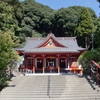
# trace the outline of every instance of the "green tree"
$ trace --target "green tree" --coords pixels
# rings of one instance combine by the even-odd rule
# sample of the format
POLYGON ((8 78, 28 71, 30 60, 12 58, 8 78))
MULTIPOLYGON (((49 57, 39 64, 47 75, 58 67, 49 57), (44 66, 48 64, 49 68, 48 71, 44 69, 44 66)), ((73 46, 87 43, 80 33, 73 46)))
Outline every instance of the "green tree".
POLYGON ((91 17, 90 13, 87 8, 83 8, 81 13, 80 17, 77 28, 76 27, 76 32, 75 32, 78 37, 82 40, 84 39, 84 42, 86 47, 90 46, 91 34, 95 33, 94 32, 94 27, 95 29, 92 18, 91 17))
POLYGON ((1 32, 5 32, 9 30, 11 30, 14 34, 14 32, 17 27, 17 21, 15 17, 14 16, 14 12, 13 7, 8 4, 8 3, 0 1, 0 34, 1 32))
MULTIPOLYGON (((57 33, 56 36, 76 36, 76 34, 74 32, 77 26, 78 22, 80 18, 81 12, 84 7, 78 6, 73 6, 66 8, 62 8, 58 10, 55 14, 54 20, 55 19, 54 23, 53 23, 55 28, 54 31, 55 29, 54 33, 57 33), (61 34, 58 34, 59 33, 61 34)), ((96 15, 94 11, 90 8, 85 8, 89 10, 90 15, 95 22, 96 16, 96 15)))
POLYGON ((19 25, 21 25, 21 29, 20 33, 22 34, 26 34, 24 35, 27 36, 32 37, 33 31, 34 30, 42 34, 42 33, 50 31, 51 25, 52 24, 51 21, 50 17, 51 13, 52 11, 53 13, 53 10, 47 6, 45 6, 36 2, 33 0, 24 0, 26 1, 22 2, 23 14, 23 16, 21 20, 21 24, 19 25))
POLYGON ((10 33, 12 38, 14 41, 15 43, 16 41, 16 45, 17 45, 19 41, 18 42, 18 38, 19 37, 15 36, 16 31, 19 29, 18 24, 18 22, 16 18, 16 12, 15 14, 16 10, 14 10, 18 7, 15 7, 19 4, 17 4, 18 0, 13 0, 15 1, 11 0, 0 0, 0 34, 8 31, 12 31, 10 33))
POLYGON ((96 21, 96 29, 94 33, 95 38, 95 42, 98 48, 99 47, 100 49, 100 19, 99 17, 96 21))
POLYGON ((96 48, 98 49, 94 49, 93 53, 92 51, 85 51, 84 53, 79 56, 78 60, 79 64, 81 64, 84 68, 85 70, 86 68, 87 73, 88 71, 90 75, 90 61, 93 60, 98 63, 100 63, 100 48, 96 48))
POLYGON ((14 45, 14 43, 11 37, 10 32, 5 32, 7 33, 0 34, 0 86, 3 86, 7 84, 8 76, 7 78, 8 74, 6 72, 8 67, 12 62, 13 60, 17 60, 18 56, 17 52, 13 49, 14 45))
POLYGON ((15 38, 15 34, 14 34, 18 25, 15 15, 14 11, 13 6, 10 5, 12 4, 7 3, 11 0, 5 1, 7 0, 3 1, 5 0, 0 0, 0 86, 2 86, 6 85, 8 79, 6 71, 8 67, 12 62, 13 60, 17 59, 18 55, 17 52, 13 49, 15 45, 14 41, 15 42, 17 38, 16 36, 15 38))

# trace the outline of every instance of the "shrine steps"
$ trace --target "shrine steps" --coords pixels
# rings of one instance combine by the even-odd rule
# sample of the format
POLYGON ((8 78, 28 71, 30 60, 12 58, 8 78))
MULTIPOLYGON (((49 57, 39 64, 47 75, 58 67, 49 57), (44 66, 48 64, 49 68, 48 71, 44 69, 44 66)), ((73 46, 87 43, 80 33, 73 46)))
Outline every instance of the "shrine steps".
POLYGON ((0 100, 100 100, 100 89, 95 86, 96 85, 91 86, 91 85, 85 77, 81 77, 81 78, 75 75, 59 75, 49 76, 45 75, 47 76, 21 76, 13 77, 8 86, 1 91, 0 96, 0 100), (48 88, 49 87, 51 88, 48 88))

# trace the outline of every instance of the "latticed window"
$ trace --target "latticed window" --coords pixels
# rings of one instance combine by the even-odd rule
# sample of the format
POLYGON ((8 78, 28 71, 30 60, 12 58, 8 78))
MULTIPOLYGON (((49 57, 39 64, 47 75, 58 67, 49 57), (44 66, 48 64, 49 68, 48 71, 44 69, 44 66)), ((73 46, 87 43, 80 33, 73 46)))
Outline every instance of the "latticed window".
POLYGON ((28 59, 27 65, 29 66, 33 66, 33 59, 31 57, 29 58, 28 59))

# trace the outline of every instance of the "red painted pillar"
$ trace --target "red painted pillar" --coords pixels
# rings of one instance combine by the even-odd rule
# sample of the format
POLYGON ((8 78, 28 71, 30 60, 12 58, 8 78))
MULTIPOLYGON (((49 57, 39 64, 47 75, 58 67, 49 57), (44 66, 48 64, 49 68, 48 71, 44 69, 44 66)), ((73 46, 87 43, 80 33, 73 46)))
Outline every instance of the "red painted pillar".
POLYGON ((60 58, 58 54, 58 73, 60 73, 60 58))
POLYGON ((35 56, 33 54, 33 73, 35 73, 35 57, 34 59, 35 56))
POLYGON ((43 54, 42 63, 43 63, 42 66, 43 64, 42 70, 43 74, 45 72, 44 63, 44 56, 43 54))

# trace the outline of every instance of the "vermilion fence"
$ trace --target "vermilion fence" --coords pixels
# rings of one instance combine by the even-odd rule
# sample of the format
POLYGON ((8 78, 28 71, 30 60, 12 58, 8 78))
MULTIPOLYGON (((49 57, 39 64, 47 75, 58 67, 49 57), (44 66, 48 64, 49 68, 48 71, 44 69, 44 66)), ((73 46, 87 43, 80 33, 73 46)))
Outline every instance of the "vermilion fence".
POLYGON ((96 82, 97 85, 100 85, 100 65, 94 61, 92 60, 90 63, 91 71, 91 75, 90 75, 92 79, 96 82))

